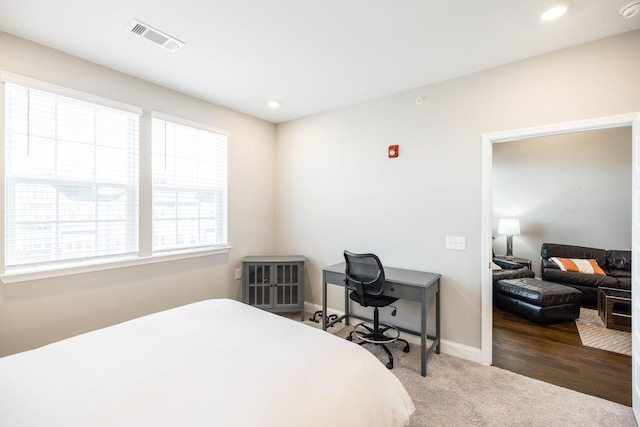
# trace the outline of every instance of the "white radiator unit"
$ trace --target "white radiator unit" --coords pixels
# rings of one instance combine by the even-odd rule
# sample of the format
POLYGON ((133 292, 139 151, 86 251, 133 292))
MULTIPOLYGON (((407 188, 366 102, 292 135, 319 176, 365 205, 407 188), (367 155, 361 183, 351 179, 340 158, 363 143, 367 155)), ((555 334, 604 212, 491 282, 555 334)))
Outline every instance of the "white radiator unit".
POLYGON ((135 19, 128 24, 127 31, 144 38, 174 53, 184 45, 185 43, 165 33, 154 28, 135 19))

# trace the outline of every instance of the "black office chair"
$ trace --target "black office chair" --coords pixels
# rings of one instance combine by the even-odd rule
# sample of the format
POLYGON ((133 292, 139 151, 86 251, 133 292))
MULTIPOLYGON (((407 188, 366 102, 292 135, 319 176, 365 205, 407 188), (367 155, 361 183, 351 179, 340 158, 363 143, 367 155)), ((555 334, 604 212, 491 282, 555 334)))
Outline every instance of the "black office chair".
MULTIPOLYGON (((374 307, 374 316, 373 325, 369 322, 358 323, 346 339, 352 341, 354 335, 361 340, 360 345, 371 343, 381 347, 389 357, 389 362, 385 365, 389 369, 393 369, 393 356, 385 344, 401 341, 405 343, 404 352, 409 352, 409 343, 405 340, 399 338, 400 333, 398 329, 390 325, 379 323, 379 308, 388 306, 396 302, 397 298, 383 295, 383 286, 385 282, 384 269, 378 257, 373 254, 357 254, 344 250, 344 256, 346 261, 345 286, 351 290, 349 298, 365 307, 374 307), (389 336, 386 331, 391 331, 395 336, 389 336)), ((395 307, 391 315, 395 316, 395 307)))

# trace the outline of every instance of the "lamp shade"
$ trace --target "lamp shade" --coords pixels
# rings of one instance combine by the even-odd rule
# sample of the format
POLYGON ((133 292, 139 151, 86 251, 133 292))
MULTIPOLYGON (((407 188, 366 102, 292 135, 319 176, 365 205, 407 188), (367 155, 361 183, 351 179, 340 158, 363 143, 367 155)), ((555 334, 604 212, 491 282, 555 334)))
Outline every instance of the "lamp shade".
POLYGON ((500 219, 498 226, 498 234, 509 235, 520 235, 520 224, 518 219, 500 219))

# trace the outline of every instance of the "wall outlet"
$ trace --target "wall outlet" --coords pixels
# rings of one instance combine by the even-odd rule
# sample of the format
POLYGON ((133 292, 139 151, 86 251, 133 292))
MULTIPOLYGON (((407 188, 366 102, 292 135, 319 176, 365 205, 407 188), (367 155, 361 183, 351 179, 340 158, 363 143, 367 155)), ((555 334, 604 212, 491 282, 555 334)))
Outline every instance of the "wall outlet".
POLYGON ((242 271, 241 269, 236 269, 235 272, 235 278, 236 280, 241 279, 242 271))
POLYGON ((462 236, 446 236, 446 249, 462 250, 466 250, 466 238, 462 236))

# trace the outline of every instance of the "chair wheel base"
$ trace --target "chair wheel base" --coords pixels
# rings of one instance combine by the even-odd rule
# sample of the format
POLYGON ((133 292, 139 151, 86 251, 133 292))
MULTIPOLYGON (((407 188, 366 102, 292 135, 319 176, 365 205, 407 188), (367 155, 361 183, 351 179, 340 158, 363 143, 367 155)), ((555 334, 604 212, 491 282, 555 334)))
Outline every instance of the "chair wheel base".
MULTIPOLYGON (((388 356, 389 360, 385 365, 389 370, 393 369, 394 365, 393 357, 390 350, 384 345, 395 342, 402 342, 405 344, 403 348, 404 353, 410 353, 410 347, 409 343, 405 340, 400 338, 396 338, 391 341, 385 341, 389 338, 383 334, 372 332, 369 333, 367 339, 363 339, 354 328, 345 339, 349 341, 353 341, 353 335, 360 339, 359 345, 372 344, 376 345, 381 347, 388 356), (378 338, 382 337, 383 341, 374 341, 374 338, 378 338)), ((366 325, 364 325, 363 328, 368 329, 366 325)))
MULTIPOLYGON (((307 320, 312 321, 319 324, 322 317, 323 312, 321 310, 315 312, 312 317, 307 320)), ((337 320, 338 315, 334 314, 333 314, 326 316, 326 322, 329 323, 332 321, 337 320)), ((333 326, 335 325, 330 325, 333 326)))

